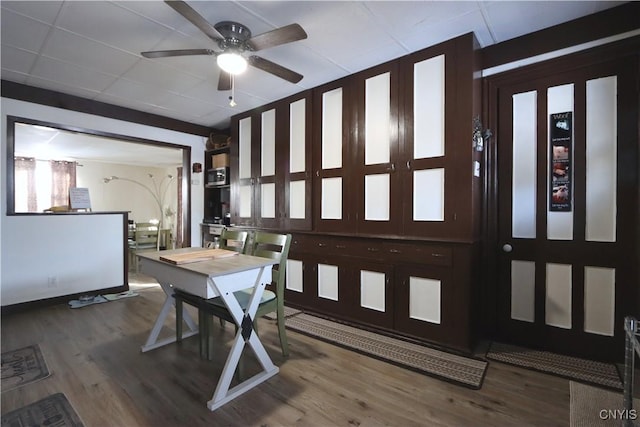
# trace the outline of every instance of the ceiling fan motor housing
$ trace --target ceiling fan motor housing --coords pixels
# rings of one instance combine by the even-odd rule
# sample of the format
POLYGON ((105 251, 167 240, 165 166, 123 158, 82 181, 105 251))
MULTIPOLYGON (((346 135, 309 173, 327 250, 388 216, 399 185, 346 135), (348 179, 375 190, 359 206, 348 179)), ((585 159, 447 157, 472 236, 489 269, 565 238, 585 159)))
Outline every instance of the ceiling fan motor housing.
POLYGON ((241 52, 249 49, 246 43, 251 37, 251 31, 245 26, 236 22, 230 21, 223 21, 216 24, 214 28, 225 38, 218 41, 219 47, 225 51, 229 49, 235 50, 241 52))

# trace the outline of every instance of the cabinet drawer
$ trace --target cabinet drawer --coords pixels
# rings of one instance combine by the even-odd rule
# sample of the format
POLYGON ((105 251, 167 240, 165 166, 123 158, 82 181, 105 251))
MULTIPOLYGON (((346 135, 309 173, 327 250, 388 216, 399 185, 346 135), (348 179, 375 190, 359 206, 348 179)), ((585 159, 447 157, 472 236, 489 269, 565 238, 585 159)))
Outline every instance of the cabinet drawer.
POLYGON ((452 266, 452 251, 450 247, 428 244, 409 244, 393 242, 385 242, 383 245, 385 254, 387 259, 394 262, 405 262, 431 265, 448 266, 452 266))
POLYGON ((334 255, 350 255, 353 244, 351 240, 338 237, 330 236, 295 235, 294 235, 292 240, 291 249, 297 252, 325 255, 329 254, 334 255))

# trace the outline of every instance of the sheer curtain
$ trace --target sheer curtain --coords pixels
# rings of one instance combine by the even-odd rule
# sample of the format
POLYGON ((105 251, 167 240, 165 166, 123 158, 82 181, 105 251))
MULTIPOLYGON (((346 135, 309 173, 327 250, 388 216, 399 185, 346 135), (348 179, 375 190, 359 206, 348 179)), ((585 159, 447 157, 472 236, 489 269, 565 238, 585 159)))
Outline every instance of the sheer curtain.
POLYGON ((15 190, 15 198, 14 200, 16 212, 38 212, 35 174, 36 166, 36 160, 33 158, 17 157, 14 160, 15 174, 14 172, 15 190))
POLYGON ((76 162, 37 160, 33 158, 16 157, 14 161, 15 169, 14 177, 15 193, 15 212, 40 212, 53 206, 69 206, 69 189, 76 186, 76 162))
POLYGON ((50 161, 51 175, 51 206, 60 206, 69 205, 69 189, 76 186, 76 162, 62 161, 55 161, 50 161))

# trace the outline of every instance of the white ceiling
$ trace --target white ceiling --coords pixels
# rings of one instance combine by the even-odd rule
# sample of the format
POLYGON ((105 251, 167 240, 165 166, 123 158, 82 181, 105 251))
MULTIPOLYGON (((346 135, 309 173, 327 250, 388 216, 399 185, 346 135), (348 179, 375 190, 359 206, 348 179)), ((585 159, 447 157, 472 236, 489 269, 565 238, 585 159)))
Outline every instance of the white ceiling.
POLYGON ((228 126, 230 116, 285 97, 472 31, 484 47, 625 3, 618 1, 267 1, 187 1, 193 8, 212 24, 225 20, 237 21, 249 27, 254 36, 291 23, 299 23, 308 33, 308 39, 263 50, 258 55, 305 75, 298 84, 293 84, 251 67, 247 72, 236 79, 236 108, 229 107, 229 91, 217 92, 218 70, 213 56, 200 56, 147 59, 140 56, 141 51, 193 48, 218 49, 213 42, 173 9, 160 1, 1 1, 1 79, 57 91, 206 126, 224 128, 228 126))

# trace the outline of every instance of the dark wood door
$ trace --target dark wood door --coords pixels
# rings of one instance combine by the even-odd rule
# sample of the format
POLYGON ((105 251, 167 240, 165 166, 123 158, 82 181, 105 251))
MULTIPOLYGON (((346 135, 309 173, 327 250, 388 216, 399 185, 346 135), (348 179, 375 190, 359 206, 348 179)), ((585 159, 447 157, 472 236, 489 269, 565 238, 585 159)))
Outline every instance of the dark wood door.
POLYGON ((581 68, 563 61, 555 67, 541 66, 536 69, 517 72, 497 83, 497 143, 498 235, 496 251, 498 256, 497 331, 500 340, 529 347, 602 360, 620 360, 624 346, 623 316, 638 314, 638 91, 637 86, 638 66, 635 58, 590 63, 581 68))

